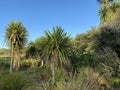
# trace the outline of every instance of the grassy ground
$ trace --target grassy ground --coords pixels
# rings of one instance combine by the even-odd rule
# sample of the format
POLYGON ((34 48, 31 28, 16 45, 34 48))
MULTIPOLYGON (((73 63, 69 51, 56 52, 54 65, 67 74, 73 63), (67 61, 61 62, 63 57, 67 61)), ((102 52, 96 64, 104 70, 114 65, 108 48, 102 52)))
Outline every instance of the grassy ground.
MULTIPOLYGON (((106 88, 120 88, 120 78, 117 78, 109 80, 109 83, 104 76, 105 75, 101 75, 96 71, 89 67, 87 67, 81 68, 79 73, 66 72, 66 71, 57 70, 55 75, 55 81, 53 82, 51 78, 52 77, 49 65, 39 66, 38 68, 38 62, 35 60, 22 60, 21 63, 21 67, 19 71, 15 72, 12 73, 14 74, 10 74, 9 71, 10 59, 5 59, 1 58, 0 61, 0 90, 99 90, 99 88, 103 87, 106 89, 104 90, 109 90, 106 88), (113 87, 110 86, 113 85, 113 87)), ((118 89, 114 89, 112 90, 116 90, 118 89)))

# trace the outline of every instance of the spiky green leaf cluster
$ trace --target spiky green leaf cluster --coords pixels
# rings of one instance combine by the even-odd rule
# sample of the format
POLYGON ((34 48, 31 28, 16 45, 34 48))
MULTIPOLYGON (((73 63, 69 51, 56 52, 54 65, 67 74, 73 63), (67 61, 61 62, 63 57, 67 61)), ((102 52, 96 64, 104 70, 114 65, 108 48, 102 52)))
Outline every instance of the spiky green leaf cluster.
POLYGON ((9 25, 8 23, 5 34, 5 39, 7 42, 9 46, 10 46, 12 42, 13 42, 16 47, 18 46, 21 47, 25 45, 27 41, 27 37, 28 35, 26 29, 23 25, 22 22, 19 21, 15 23, 14 21, 11 21, 9 25))

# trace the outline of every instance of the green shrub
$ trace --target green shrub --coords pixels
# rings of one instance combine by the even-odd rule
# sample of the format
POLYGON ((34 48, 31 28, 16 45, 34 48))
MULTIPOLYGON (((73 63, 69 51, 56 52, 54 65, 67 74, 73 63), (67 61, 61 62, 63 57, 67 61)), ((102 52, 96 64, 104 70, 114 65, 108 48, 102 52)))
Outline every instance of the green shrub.
MULTIPOLYGON (((48 78, 50 79, 46 81, 45 81, 40 84, 41 90, 67 90, 66 87, 66 82, 65 81, 66 77, 66 73, 59 69, 58 68, 55 74, 55 81, 52 80, 52 78, 48 78)), ((52 75, 50 76, 52 77, 52 75)))
POLYGON ((20 64, 20 68, 21 70, 25 70, 31 67, 36 67, 38 63, 38 61, 34 60, 22 60, 20 64))
POLYGON ((78 73, 74 75, 72 75, 72 72, 70 75, 66 75, 66 73, 62 72, 59 70, 56 71, 56 75, 55 78, 56 78, 54 82, 50 80, 48 81, 42 82, 40 85, 41 89, 39 90, 99 90, 101 86, 101 85, 105 84, 103 85, 107 86, 107 83, 103 76, 99 75, 99 73, 95 71, 91 68, 82 68, 80 72, 81 73, 78 73))
POLYGON ((11 74, 7 73, 4 73, 0 74, 0 90, 25 90, 25 88, 28 88, 26 87, 32 84, 29 78, 28 77, 28 76, 21 72, 15 72, 11 74))
POLYGON ((34 76, 31 78, 33 78, 38 82, 47 81, 51 79, 51 71, 48 65, 43 65, 45 66, 38 67, 34 67, 30 68, 27 70, 25 71, 31 75, 29 76, 34 76))
POLYGON ((113 88, 120 88, 120 78, 114 78, 110 80, 111 85, 112 83, 113 88))
POLYGON ((9 70, 10 64, 10 60, 8 59, 0 59, 0 70, 9 70))
POLYGON ((69 89, 72 90, 99 90, 99 89, 101 86, 101 84, 107 84, 106 81, 103 76, 102 76, 97 72, 93 70, 94 69, 87 67, 89 68, 82 68, 80 69, 80 73, 75 74, 73 78, 70 80, 69 89))
POLYGON ((35 72, 37 75, 37 77, 39 80, 46 81, 52 78, 50 77, 52 76, 50 68, 47 66, 44 66, 36 68, 35 72))
POLYGON ((76 55, 72 55, 70 58, 72 59, 70 59, 72 66, 74 72, 79 72, 79 69, 83 67, 89 67, 87 66, 92 67, 94 68, 96 63, 96 58, 94 53, 92 52, 83 52, 76 55))

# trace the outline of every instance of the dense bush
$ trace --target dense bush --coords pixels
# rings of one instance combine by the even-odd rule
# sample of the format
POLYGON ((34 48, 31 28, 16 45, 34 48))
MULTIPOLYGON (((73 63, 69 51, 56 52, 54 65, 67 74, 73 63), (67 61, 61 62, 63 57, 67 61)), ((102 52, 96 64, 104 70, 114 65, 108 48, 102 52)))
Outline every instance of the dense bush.
POLYGON ((83 52, 81 53, 77 54, 79 55, 73 55, 69 58, 72 58, 70 59, 74 73, 75 71, 78 72, 79 72, 79 69, 86 66, 93 67, 94 69, 96 62, 95 58, 96 58, 94 53, 88 52, 83 52))
POLYGON ((97 41, 97 51, 100 50, 102 50, 106 47, 108 47, 114 50, 118 55, 120 58, 120 48, 119 50, 120 46, 120 27, 116 27, 109 25, 111 26, 108 25, 103 27, 102 27, 100 32, 96 38, 98 39, 96 39, 97 41))
POLYGON ((1 73, 0 76, 0 90, 27 90, 24 88, 26 88, 32 84, 29 78, 28 77, 28 76, 21 72, 15 72, 11 74, 7 73, 1 73))
POLYGON ((10 60, 8 59, 0 59, 0 70, 9 70, 10 64, 10 60))
POLYGON ((120 88, 120 78, 113 78, 108 81, 111 83, 111 84, 113 88, 120 88))
POLYGON ((50 68, 47 66, 44 66, 36 68, 35 72, 37 75, 37 79, 40 81, 45 81, 50 80, 52 75, 51 72, 50 68))
POLYGON ((38 61, 34 59, 30 60, 29 59, 27 60, 22 60, 20 63, 20 70, 25 70, 32 67, 36 67, 37 66, 39 61, 38 61))
POLYGON ((99 75, 99 73, 95 71, 91 68, 82 68, 80 73, 74 74, 73 76, 72 72, 69 76, 64 73, 59 73, 62 71, 57 71, 56 74, 57 81, 56 79, 55 82, 49 81, 44 82, 40 84, 41 90, 99 90, 101 87, 105 89, 106 88, 108 89, 109 88, 107 83, 103 76, 99 75), (106 87, 102 87, 103 83, 106 87))

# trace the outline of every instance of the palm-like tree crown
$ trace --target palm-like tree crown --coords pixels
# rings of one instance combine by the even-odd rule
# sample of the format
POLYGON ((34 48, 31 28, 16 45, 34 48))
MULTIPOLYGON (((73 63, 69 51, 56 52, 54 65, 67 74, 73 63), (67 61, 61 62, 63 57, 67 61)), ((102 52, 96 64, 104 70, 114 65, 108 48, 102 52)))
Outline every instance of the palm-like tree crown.
POLYGON ((104 4, 104 5, 114 1, 115 0, 97 0, 97 2, 101 3, 99 4, 104 4))
POLYGON ((70 40, 71 40, 69 35, 68 37, 66 32, 65 34, 64 31, 61 27, 56 26, 58 27, 53 28, 53 32, 52 33, 49 31, 45 31, 45 36, 41 39, 43 39, 41 43, 42 43, 42 48, 45 55, 47 55, 50 60, 53 58, 51 58, 53 55, 54 59, 58 60, 60 64, 65 63, 66 63, 66 58, 68 54, 68 53, 70 50, 71 44, 70 40))
POLYGON ((11 45, 12 41, 17 48, 19 47, 17 46, 21 47, 25 45, 27 41, 27 35, 28 35, 26 30, 23 25, 22 22, 19 21, 15 23, 13 20, 10 24, 8 24, 5 34, 5 40, 7 41, 8 45, 11 45))
POLYGON ((102 23, 105 22, 106 22, 108 9, 106 8, 108 7, 104 7, 102 8, 98 11, 98 15, 99 15, 102 22, 102 23))
POLYGON ((111 9, 113 13, 117 13, 115 12, 120 8, 120 4, 115 2, 113 4, 112 2, 110 9, 111 9))

